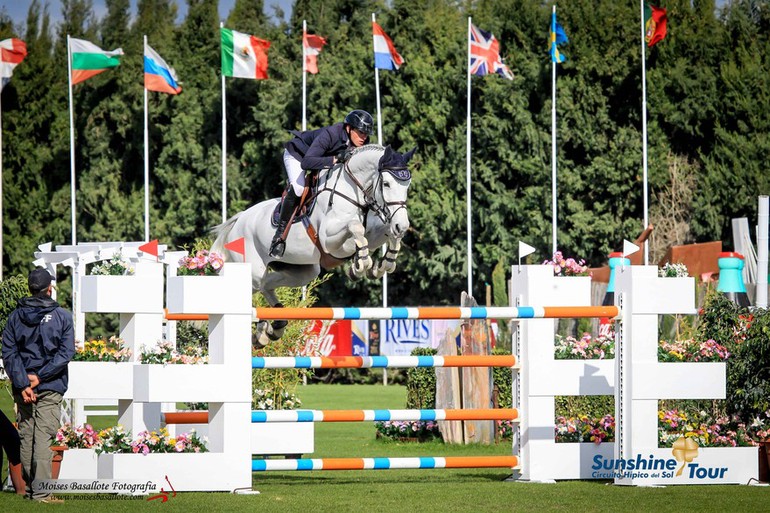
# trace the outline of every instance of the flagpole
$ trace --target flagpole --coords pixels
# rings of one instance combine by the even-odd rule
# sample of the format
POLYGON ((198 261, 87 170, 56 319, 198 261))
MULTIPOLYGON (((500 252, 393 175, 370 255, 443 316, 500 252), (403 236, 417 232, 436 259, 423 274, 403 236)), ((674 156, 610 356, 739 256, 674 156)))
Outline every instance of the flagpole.
POLYGON ((71 175, 71 243, 73 246, 77 244, 76 227, 76 185, 75 162, 74 135, 73 93, 72 74, 72 61, 70 40, 70 36, 67 34, 68 64, 68 82, 69 104, 70 138, 70 153, 71 175))
POLYGON ((303 20, 303 35, 302 48, 303 52, 302 63, 302 125, 301 129, 303 132, 307 130, 306 115, 306 89, 307 67, 307 61, 306 63, 307 56, 306 54, 307 50, 305 47, 305 40, 307 32, 307 27, 306 20, 303 20))
MULTIPOLYGON (((2 151, 2 113, 1 96, 0 99, 0 281, 3 281, 3 258, 4 254, 3 249, 3 233, 4 229, 3 218, 3 197, 2 178, 3 174, 2 151)), ((0 87, 0 96, 2 92, 2 87, 0 87)))
MULTIPOLYGON (((227 185, 226 162, 226 99, 225 76, 223 71, 221 78, 222 113, 222 218, 224 223, 227 219, 227 185)), ((223 28, 223 22, 220 22, 220 33, 223 28)))
MULTIPOLYGON (((646 60, 645 37, 645 31, 644 0, 640 0, 641 16, 641 34, 642 78, 642 112, 643 162, 643 230, 648 226, 648 173, 647 150, 647 112, 646 89, 646 60)), ((644 243, 644 265, 649 265, 649 243, 644 243)))
MULTIPOLYGON (((375 73, 376 106, 377 114, 377 138, 379 146, 384 146, 382 125, 381 108, 381 103, 379 79, 379 69, 375 63, 374 69, 375 73)), ((385 273, 382 278, 382 287, 383 293, 382 304, 383 308, 388 306, 388 286, 387 273, 385 273)), ((372 12, 372 24, 376 23, 376 14, 372 12)), ((382 250, 384 256, 387 251, 387 245, 383 245, 382 250)), ((373 33, 373 46, 374 44, 374 30, 373 33)))
MULTIPOLYGON (((552 255, 557 252, 557 178, 556 127, 556 63, 552 56, 552 111, 551 115, 552 121, 552 210, 552 255)), ((556 34, 555 17, 556 10, 555 5, 552 8, 552 25, 551 29, 553 34, 556 34)), ((555 43, 551 41, 552 46, 555 43)))
POLYGON ((468 60, 467 73, 467 108, 466 131, 466 195, 467 217, 466 221, 467 227, 467 291, 468 295, 472 296, 472 230, 471 207, 471 71, 471 17, 468 17, 467 60, 468 60))
MULTIPOLYGON (((146 243, 150 240, 149 221, 149 158, 148 125, 148 92, 146 87, 144 87, 144 173, 144 239, 146 243)), ((143 37, 144 49, 144 55, 146 55, 147 41, 147 37, 145 34, 143 37)))

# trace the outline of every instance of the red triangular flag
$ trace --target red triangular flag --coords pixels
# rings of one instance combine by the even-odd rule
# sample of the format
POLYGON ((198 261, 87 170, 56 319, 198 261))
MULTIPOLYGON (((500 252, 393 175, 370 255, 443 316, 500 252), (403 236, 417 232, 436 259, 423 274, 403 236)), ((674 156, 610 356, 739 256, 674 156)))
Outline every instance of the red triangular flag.
POLYGON ((139 246, 138 250, 151 255, 158 257, 158 239, 155 239, 140 246, 139 246))
POLYGON ((226 249, 243 255, 245 262, 245 237, 240 238, 225 244, 224 247, 226 249))

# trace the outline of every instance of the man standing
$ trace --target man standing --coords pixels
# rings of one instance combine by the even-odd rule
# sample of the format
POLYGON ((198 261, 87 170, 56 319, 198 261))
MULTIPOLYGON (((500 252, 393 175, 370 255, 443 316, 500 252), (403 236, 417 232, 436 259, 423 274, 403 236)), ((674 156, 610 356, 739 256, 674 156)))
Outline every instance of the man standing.
POLYGON ((2 356, 7 374, 11 380, 21 441, 21 457, 23 476, 27 484, 27 497, 42 502, 62 502, 45 492, 34 491, 35 483, 51 478, 51 465, 53 453, 49 447, 60 425, 60 405, 68 384, 67 364, 75 354, 73 322, 71 313, 63 309, 51 297, 53 277, 41 266, 29 273, 28 286, 32 296, 19 299, 17 308, 11 313, 2 336, 2 356))

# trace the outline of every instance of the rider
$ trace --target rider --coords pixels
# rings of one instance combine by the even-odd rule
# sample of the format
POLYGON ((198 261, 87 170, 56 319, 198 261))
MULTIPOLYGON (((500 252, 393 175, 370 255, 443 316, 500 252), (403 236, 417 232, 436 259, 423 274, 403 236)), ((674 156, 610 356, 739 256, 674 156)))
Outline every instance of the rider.
POLYGON ((290 132, 295 136, 286 144, 283 159, 290 186, 286 193, 281 206, 279 223, 272 241, 269 253, 271 257, 278 258, 283 256, 286 244, 282 237, 294 209, 305 188, 305 171, 316 172, 324 168, 329 168, 338 163, 346 161, 351 150, 366 144, 373 130, 373 117, 365 110, 353 110, 346 115, 343 122, 311 131, 300 132, 295 130, 290 132))

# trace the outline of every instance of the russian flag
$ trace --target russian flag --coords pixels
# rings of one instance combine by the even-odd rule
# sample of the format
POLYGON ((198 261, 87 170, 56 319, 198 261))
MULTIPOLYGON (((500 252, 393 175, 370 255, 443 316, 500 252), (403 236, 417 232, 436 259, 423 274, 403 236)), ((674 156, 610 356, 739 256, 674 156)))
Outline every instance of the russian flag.
POLYGON ((145 45, 144 58, 144 85, 147 90, 172 94, 176 94, 180 93, 182 89, 178 84, 178 80, 175 71, 161 58, 157 52, 148 45, 145 45))
POLYGON ((383 30, 377 22, 372 21, 373 29, 374 52, 375 60, 375 68, 391 70, 398 69, 404 61, 403 57, 396 51, 392 41, 383 30))

